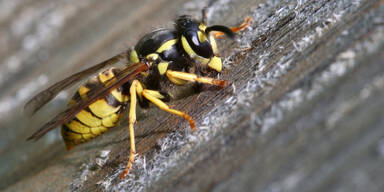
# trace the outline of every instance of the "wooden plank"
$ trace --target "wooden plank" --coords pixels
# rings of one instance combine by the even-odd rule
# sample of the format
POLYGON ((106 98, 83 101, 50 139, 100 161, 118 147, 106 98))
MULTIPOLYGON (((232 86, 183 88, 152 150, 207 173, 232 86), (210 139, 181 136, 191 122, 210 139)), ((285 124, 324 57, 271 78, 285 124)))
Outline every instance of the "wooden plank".
MULTIPOLYGON (((224 89, 209 89, 204 92, 170 103, 175 107, 187 111, 196 121, 200 131, 191 134, 185 121, 154 109, 141 113, 137 127, 137 148, 139 155, 131 174, 126 180, 120 181, 117 177, 128 158, 129 138, 125 125, 69 153, 60 152, 63 146, 51 148, 53 144, 45 146, 43 142, 37 143, 43 150, 40 154, 48 152, 46 157, 30 156, 31 162, 19 168, 28 169, 45 159, 50 162, 36 167, 24 175, 13 174, 14 178, 2 183, 1 188, 13 183, 7 190, 55 190, 90 191, 120 190, 133 191, 325 191, 353 190, 383 191, 384 186, 381 180, 384 170, 381 166, 384 158, 384 99, 384 68, 382 62, 384 58, 384 28, 382 24, 384 16, 384 1, 365 0, 357 1, 236 1, 216 1, 210 13, 211 22, 229 25, 236 24, 249 14, 254 20, 250 29, 241 34, 236 42, 222 41, 223 54, 226 58, 225 70, 221 78, 230 80, 232 84, 224 89), (45 181, 50 184, 42 184, 36 181, 45 181)), ((159 20, 170 18, 170 10, 200 14, 200 0, 186 3, 159 3, 156 7, 147 5, 139 9, 143 15, 140 26, 157 22, 150 19, 156 16, 159 20)), ((72 60, 80 62, 102 48, 120 42, 120 33, 114 31, 110 37, 99 42, 94 38, 94 49, 79 48, 82 52, 72 60)), ((26 153, 31 155, 34 148, 29 147, 26 153)), ((121 23, 112 14, 111 21, 121 23)), ((89 7, 90 14, 96 4, 89 7)), ((112 8, 104 14, 114 13, 112 8)), ((92 30, 79 27, 79 31, 92 30)), ((95 37, 101 37, 103 33, 99 32, 95 37)), ((121 28, 113 24, 116 31, 121 28)), ((9 162, 14 155, 8 155, 9 162)), ((138 22, 130 21, 134 26, 138 22)), ((22 145, 15 149, 24 149, 22 145)), ((136 29, 142 31, 145 27, 136 29)))

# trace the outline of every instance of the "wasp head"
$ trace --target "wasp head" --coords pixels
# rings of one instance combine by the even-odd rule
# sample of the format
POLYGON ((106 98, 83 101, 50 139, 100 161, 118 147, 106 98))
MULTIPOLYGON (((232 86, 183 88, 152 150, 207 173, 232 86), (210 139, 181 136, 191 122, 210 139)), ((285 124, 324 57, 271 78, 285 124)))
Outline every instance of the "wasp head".
POLYGON ((222 32, 233 39, 234 34, 228 27, 217 25, 207 27, 204 23, 203 23, 191 18, 191 16, 185 15, 179 17, 176 21, 176 30, 180 33, 181 43, 182 47, 189 57, 197 61, 201 64, 219 72, 222 70, 222 63, 221 58, 217 56, 217 51, 218 53, 216 42, 213 35, 209 33, 213 31, 218 31, 222 32))

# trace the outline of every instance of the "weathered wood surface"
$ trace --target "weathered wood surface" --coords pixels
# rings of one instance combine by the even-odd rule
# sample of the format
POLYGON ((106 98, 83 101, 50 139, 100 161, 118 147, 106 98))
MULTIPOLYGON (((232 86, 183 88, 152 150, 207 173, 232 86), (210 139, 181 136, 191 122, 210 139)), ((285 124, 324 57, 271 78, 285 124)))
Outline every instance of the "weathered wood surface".
POLYGON ((0 95, 2 111, 7 107, 11 110, 1 114, 0 125, 2 133, 0 137, 0 189, 11 191, 108 191, 114 190, 143 191, 383 191, 384 159, 384 1, 375 0, 337 1, 294 1, 272 0, 216 1, 210 12, 210 22, 231 25, 237 24, 247 15, 252 16, 253 22, 250 28, 241 34, 235 42, 221 41, 223 55, 226 59, 226 69, 221 77, 234 83, 222 90, 211 89, 180 101, 173 101, 171 105, 188 112, 197 122, 199 130, 191 134, 185 121, 154 109, 140 113, 136 131, 138 136, 137 145, 139 154, 131 175, 122 182, 116 178, 125 165, 129 151, 129 137, 125 124, 95 140, 66 153, 56 130, 36 143, 23 142, 25 138, 33 132, 45 121, 65 105, 65 99, 58 99, 31 120, 20 115, 20 105, 14 104, 25 100, 28 91, 36 91, 72 73, 118 53, 130 46, 143 34, 161 26, 171 26, 171 20, 176 14, 189 13, 200 16, 200 9, 207 3, 200 1, 147 1, 143 2, 115 0, 107 2, 101 1, 31 1, 24 0, 13 7, 4 2, 2 8, 12 9, 10 13, 5 12, 0 18, 0 24, 3 36, 0 40, 1 70, 0 88, 7 90, 0 95), (14 108, 6 105, 11 102, 14 108))

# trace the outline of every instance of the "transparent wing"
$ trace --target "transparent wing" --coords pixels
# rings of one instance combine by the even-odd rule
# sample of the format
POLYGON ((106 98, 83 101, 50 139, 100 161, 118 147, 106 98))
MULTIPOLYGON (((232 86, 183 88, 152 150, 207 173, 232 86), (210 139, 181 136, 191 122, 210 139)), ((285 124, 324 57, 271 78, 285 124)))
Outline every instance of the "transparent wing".
POLYGON ((75 117, 75 115, 85 108, 98 99, 105 97, 111 90, 120 86, 132 79, 141 72, 147 71, 149 69, 145 63, 138 63, 130 66, 126 68, 117 74, 116 77, 105 83, 107 86, 102 85, 91 90, 87 94, 88 99, 78 101, 78 102, 57 115, 50 121, 43 125, 40 129, 26 140, 37 140, 51 130, 69 121, 75 117))
POLYGON ((72 75, 56 83, 50 87, 42 91, 36 95, 25 104, 23 112, 26 116, 31 116, 37 112, 40 108, 50 101, 61 91, 72 86, 76 83, 86 78, 90 75, 95 73, 101 69, 107 66, 112 65, 127 58, 129 51, 125 51, 94 66, 72 75))

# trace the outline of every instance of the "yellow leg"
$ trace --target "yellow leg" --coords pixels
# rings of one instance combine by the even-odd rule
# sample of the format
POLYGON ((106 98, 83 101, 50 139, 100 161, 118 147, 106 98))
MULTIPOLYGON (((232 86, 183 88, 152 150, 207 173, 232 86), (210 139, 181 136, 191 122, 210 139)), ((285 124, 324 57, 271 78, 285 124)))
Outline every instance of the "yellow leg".
POLYGON ((157 91, 144 89, 142 93, 145 98, 156 105, 161 109, 170 113, 177 115, 186 119, 189 123, 193 132, 195 129, 195 123, 190 116, 183 112, 173 109, 169 108, 169 107, 167 104, 160 100, 160 99, 164 97, 157 91))
MULTIPOLYGON (((230 28, 231 31, 235 33, 236 33, 243 30, 248 26, 249 26, 251 19, 251 17, 249 16, 247 16, 242 24, 238 26, 230 28)), ((218 32, 213 32, 214 37, 219 39, 223 38, 224 34, 223 32, 220 32, 216 31, 218 32)))
POLYGON ((136 109, 137 99, 136 95, 140 93, 140 98, 143 89, 139 81, 138 80, 134 80, 130 88, 130 100, 129 119, 129 125, 130 145, 130 153, 128 162, 126 167, 124 171, 120 174, 120 178, 123 178, 129 171, 132 166, 136 152, 135 147, 134 122, 135 123, 136 121, 136 109))
POLYGON ((220 86, 221 87, 225 87, 228 81, 222 80, 206 77, 200 77, 195 74, 191 73, 181 72, 177 71, 167 70, 166 74, 168 78, 170 78, 188 81, 192 82, 196 82, 214 85, 220 86))

